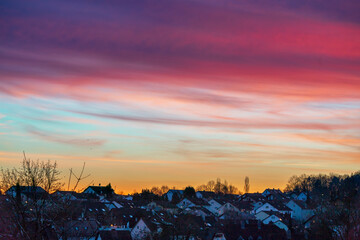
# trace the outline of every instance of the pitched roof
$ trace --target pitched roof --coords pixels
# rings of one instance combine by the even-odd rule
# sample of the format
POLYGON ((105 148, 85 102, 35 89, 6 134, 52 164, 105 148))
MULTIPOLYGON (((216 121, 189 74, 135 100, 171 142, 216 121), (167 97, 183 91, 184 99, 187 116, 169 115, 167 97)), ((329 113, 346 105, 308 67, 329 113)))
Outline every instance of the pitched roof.
POLYGON ((293 211, 288 207, 283 203, 284 202, 279 201, 269 201, 265 202, 268 203, 280 211, 293 211))
POLYGON ((73 191, 64 191, 58 190, 53 193, 54 194, 58 194, 56 193, 61 194, 73 194, 77 192, 73 191))
POLYGON ((305 209, 311 209, 307 206, 306 202, 300 200, 294 199, 292 199, 288 202, 292 201, 300 207, 300 208, 305 209))
MULTIPOLYGON (((46 192, 42 187, 38 186, 19 186, 19 189, 21 193, 44 193, 46 192)), ((18 186, 13 186, 9 188, 6 192, 13 191, 15 192, 17 187, 18 186)))
POLYGON ((279 194, 283 194, 283 192, 279 189, 273 189, 275 188, 271 189, 269 188, 265 190, 264 189, 263 195, 264 193, 264 192, 268 191, 270 194, 273 193, 279 194))
POLYGON ((83 191, 84 192, 88 189, 90 188, 91 189, 97 194, 101 195, 112 194, 113 194, 114 190, 110 187, 106 186, 90 186, 83 191))
POLYGON ((240 201, 244 201, 248 199, 251 201, 257 202, 260 201, 264 201, 265 199, 263 195, 259 193, 247 193, 245 194, 240 197, 240 201))
POLYGON ((212 198, 216 197, 217 194, 215 192, 209 191, 198 191, 195 193, 199 193, 201 194, 203 198, 212 198))
POLYGON ((176 192, 183 193, 184 191, 184 190, 170 189, 169 188, 168 192, 176 192))
POLYGON ((286 214, 283 214, 279 212, 275 211, 262 211, 265 212, 268 216, 268 217, 264 219, 262 220, 264 220, 272 216, 273 215, 281 219, 283 219, 287 218, 286 214))
POLYGON ((166 195, 170 193, 178 195, 178 196, 182 196, 184 191, 183 190, 179 190, 171 189, 169 191, 168 189, 168 193, 167 191, 164 195, 166 195))
POLYGON ((202 199, 196 198, 185 198, 190 201, 194 204, 198 206, 206 206, 210 205, 208 202, 202 199))
POLYGON ((261 194, 264 196, 268 198, 271 195, 276 199, 280 200, 283 199, 287 198, 286 194, 285 194, 279 189, 267 189, 261 194), (267 193, 267 194, 265 193, 266 191, 267 193))

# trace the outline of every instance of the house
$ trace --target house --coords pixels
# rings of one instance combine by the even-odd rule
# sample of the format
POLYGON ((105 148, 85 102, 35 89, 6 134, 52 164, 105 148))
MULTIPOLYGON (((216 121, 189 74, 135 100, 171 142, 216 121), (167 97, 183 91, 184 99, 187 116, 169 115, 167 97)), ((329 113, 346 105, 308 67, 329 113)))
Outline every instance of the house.
POLYGON ((268 200, 282 200, 287 198, 287 196, 279 189, 267 189, 261 194, 268 200))
POLYGON ((106 207, 110 210, 114 208, 121 208, 124 206, 122 205, 116 201, 112 201, 105 199, 101 199, 100 202, 104 203, 106 207))
POLYGON ((133 228, 140 219, 148 217, 150 213, 145 210, 146 209, 134 208, 127 208, 123 207, 125 208, 115 208, 110 210, 109 214, 107 214, 106 219, 107 224, 113 226, 124 228, 133 228))
POLYGON ((277 209, 269 203, 264 203, 264 204, 260 206, 257 208, 256 208, 252 211, 255 215, 260 212, 273 211, 278 211, 278 209, 277 209))
POLYGON ((196 192, 196 196, 197 198, 206 199, 211 199, 216 197, 216 193, 215 192, 207 191, 198 191, 196 192))
POLYGON ((254 203, 259 202, 265 201, 266 199, 267 198, 262 195, 263 194, 257 193, 247 193, 241 196, 240 197, 240 201, 246 201, 254 203))
POLYGON ((173 189, 169 190, 166 194, 165 192, 164 196, 167 200, 171 202, 172 201, 173 201, 175 195, 178 199, 181 199, 183 195, 183 190, 178 190, 173 189))
POLYGON ((184 209, 189 207, 200 206, 209 206, 210 204, 204 200, 203 199, 193 198, 189 199, 187 198, 183 198, 176 206, 179 208, 184 209))
POLYGON ((174 214, 178 212, 178 207, 174 204, 171 203, 167 201, 153 201, 146 205, 146 209, 149 210, 154 210, 155 212, 164 211, 168 212, 172 214, 174 214))
POLYGON ((14 197, 16 196, 16 192, 18 191, 22 194, 28 195, 29 194, 44 194, 48 193, 41 187, 25 186, 13 186, 9 188, 5 193, 7 195, 14 197))
POLYGON ((213 199, 212 199, 208 201, 208 205, 203 207, 205 207, 205 208, 214 214, 217 215, 218 213, 219 208, 222 206, 222 201, 217 200, 213 199))
POLYGON ((148 219, 142 218, 136 223, 136 224, 132 230, 131 233, 132 239, 135 240, 152 239, 153 234, 161 232, 161 228, 157 228, 159 227, 155 223, 148 219))
POLYGON ((224 204, 218 209, 217 214, 219 216, 221 216, 227 213, 236 213, 234 214, 240 213, 240 210, 232 204, 230 203, 226 203, 224 204))
POLYGON ((176 206, 179 208, 184 209, 189 207, 193 207, 196 206, 193 202, 186 198, 185 198, 179 202, 176 206))
POLYGON ((12 187, 8 189, 5 193, 6 195, 11 196, 15 198, 18 191, 20 194, 21 200, 24 202, 31 201, 35 203, 36 202, 39 204, 46 204, 42 201, 49 197, 49 195, 42 187, 22 186, 12 186, 12 187))
POLYGON ((256 209, 262 206, 262 204, 263 206, 266 201, 262 202, 264 201, 260 201, 258 202, 252 202, 252 206, 253 206, 252 210, 256 209))
POLYGON ((106 186, 90 186, 86 188, 83 192, 84 193, 89 194, 93 194, 99 196, 109 196, 113 195, 114 191, 111 187, 110 185, 106 186))
POLYGON ((132 201, 133 200, 133 196, 129 195, 128 195, 124 197, 125 200, 132 201))
POLYGON ((292 218, 296 219, 294 220, 302 221, 302 222, 314 215, 314 210, 307 207, 306 203, 302 201, 298 200, 290 200, 287 204, 286 202, 286 206, 292 210, 291 213, 292 218))
POLYGON ((280 212, 276 211, 269 211, 267 212, 263 211, 256 214, 255 215, 256 219, 260 220, 262 223, 267 224, 273 224, 279 228, 284 230, 288 232, 288 228, 287 223, 290 217, 288 214, 281 214, 280 212))
POLYGON ((183 213, 190 214, 196 216, 200 216, 204 221, 206 217, 213 216, 213 215, 210 211, 203 207, 199 206, 193 206, 195 207, 186 208, 183 212, 183 213))
POLYGON ((269 188, 265 190, 264 191, 262 194, 265 198, 266 197, 271 194, 278 194, 282 195, 283 194, 281 190, 279 189, 269 189, 269 188))
POLYGON ((259 212, 254 215, 256 219, 262 221, 270 216, 268 213, 269 212, 262 211, 260 212, 259 212))
POLYGON ((265 224, 274 223, 278 221, 282 221, 282 217, 280 213, 279 215, 279 212, 268 212, 268 214, 269 216, 261 221, 265 224))
POLYGON ((287 207, 287 206, 282 203, 277 201, 275 201, 269 202, 271 201, 264 203, 263 205, 257 208, 252 211, 255 215, 256 214, 262 211, 276 211, 285 214, 291 214, 291 209, 287 207))
POLYGON ((288 191, 287 196, 292 199, 297 199, 298 195, 296 192, 289 192, 288 191))
POLYGON ((307 201, 307 194, 303 192, 301 192, 297 197, 296 199, 302 201, 307 201))

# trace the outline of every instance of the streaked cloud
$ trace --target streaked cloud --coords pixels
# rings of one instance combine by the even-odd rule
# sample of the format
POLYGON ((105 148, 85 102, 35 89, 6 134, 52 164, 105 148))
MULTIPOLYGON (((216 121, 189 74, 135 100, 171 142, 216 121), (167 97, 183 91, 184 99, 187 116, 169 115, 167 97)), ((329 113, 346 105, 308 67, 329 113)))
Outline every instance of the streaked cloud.
POLYGON ((34 136, 38 137, 44 140, 54 142, 65 144, 80 146, 93 147, 99 146, 103 145, 106 141, 102 139, 86 138, 81 138, 69 135, 66 135, 58 133, 52 133, 44 131, 32 126, 27 126, 26 131, 34 136))
POLYGON ((0 142, 0 160, 10 165, 20 152, 29 148, 41 157, 58 159, 64 163, 90 161, 95 176, 107 176, 107 180, 121 182, 117 178, 123 166, 126 171, 121 181, 129 185, 126 191, 132 192, 130 179, 140 186, 165 182, 181 185, 200 183, 219 177, 227 178, 234 183, 240 184, 239 175, 249 174, 260 189, 270 183, 279 184, 293 173, 335 171, 342 173, 351 171, 359 166, 360 134, 360 34, 359 1, 352 0, 336 1, 313 0, 299 1, 240 1, 236 0, 146 1, 37 1, 5 0, 0 5, 0 142))

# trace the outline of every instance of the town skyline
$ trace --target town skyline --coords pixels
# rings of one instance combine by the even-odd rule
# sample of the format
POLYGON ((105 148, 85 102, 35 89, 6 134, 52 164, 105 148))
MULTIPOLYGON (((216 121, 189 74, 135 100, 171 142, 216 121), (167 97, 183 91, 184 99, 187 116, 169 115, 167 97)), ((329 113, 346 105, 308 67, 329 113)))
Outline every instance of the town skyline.
POLYGON ((23 151, 22 155, 23 159, 17 166, 8 165, 10 166, 3 165, 0 169, 18 169, 25 159, 33 161, 45 162, 48 161, 53 164, 57 163, 57 168, 59 171, 59 181, 63 184, 59 190, 68 191, 75 191, 73 188, 75 184, 76 186, 76 192, 81 192, 85 189, 91 186, 101 186, 103 187, 110 184, 116 194, 129 195, 140 193, 144 190, 148 190, 152 192, 156 187, 158 191, 165 187, 168 191, 174 189, 183 190, 188 187, 192 187, 197 191, 214 191, 214 189, 204 189, 211 181, 214 185, 216 182, 237 188, 233 191, 229 192, 229 194, 242 194, 246 193, 245 187, 246 181, 248 177, 249 189, 248 193, 260 193, 268 189, 274 189, 285 190, 291 177, 297 176, 299 177, 304 175, 309 176, 314 176, 321 175, 325 176, 329 175, 340 176, 349 176, 360 171, 356 169, 348 173, 334 173, 336 172, 324 173, 326 172, 308 174, 304 173, 297 175, 289 176, 287 180, 280 186, 264 185, 264 188, 259 188, 256 179, 252 179, 247 176, 243 176, 241 181, 236 184, 225 178, 215 177, 196 184, 192 183, 188 181, 182 184, 172 185, 165 182, 161 182, 156 185, 151 185, 151 182, 141 186, 131 184, 131 178, 126 184, 122 183, 118 183, 115 178, 115 182, 110 182, 110 178, 105 178, 95 179, 93 175, 88 171, 87 162, 83 162, 77 169, 72 166, 67 169, 61 168, 56 160, 35 158, 27 157, 33 155, 29 155, 23 151), (80 176, 81 172, 84 178, 77 185, 75 180, 80 176), (136 188, 131 189, 129 186, 136 186, 136 188), (253 182, 255 182, 255 189, 253 186, 253 182), (70 173, 71 177, 69 179, 70 173))
POLYGON ((282 190, 269 188, 260 193, 249 193, 249 177, 245 178, 244 194, 240 194, 234 186, 220 180, 210 181, 199 189, 189 186, 184 189, 170 189, 164 186, 160 188, 144 189, 140 192, 130 195, 116 194, 110 183, 105 186, 89 186, 83 189, 78 188, 79 182, 89 177, 84 172, 85 163, 80 173, 76 174, 71 171, 75 182, 74 187, 70 179, 68 185, 71 189, 63 190, 59 171, 55 162, 32 161, 25 154, 21 166, 15 169, 1 169, 0 202, 0 236, 10 240, 15 239, 62 239, 70 237, 74 239, 115 240, 139 240, 152 239, 157 240, 182 239, 227 240, 250 239, 267 239, 272 240, 299 239, 320 240, 357 239, 359 232, 359 209, 360 170, 348 175, 308 175, 294 176, 289 179, 286 189, 282 190))
POLYGON ((57 161, 60 170, 66 175, 70 168, 79 169, 86 161, 86 169, 99 184, 111 183, 128 194, 145 187, 165 185, 178 187, 203 184, 212 179, 221 178, 242 189, 245 175, 251 179, 251 191, 262 191, 268 187, 283 188, 292 175, 324 173, 350 174, 360 168, 360 51, 359 2, 354 0, 336 1, 222 1, 202 0, 180 1, 105 1, 28 1, 8 0, 0 2, 0 166, 7 168, 15 167, 21 162, 23 150, 32 159, 57 161))

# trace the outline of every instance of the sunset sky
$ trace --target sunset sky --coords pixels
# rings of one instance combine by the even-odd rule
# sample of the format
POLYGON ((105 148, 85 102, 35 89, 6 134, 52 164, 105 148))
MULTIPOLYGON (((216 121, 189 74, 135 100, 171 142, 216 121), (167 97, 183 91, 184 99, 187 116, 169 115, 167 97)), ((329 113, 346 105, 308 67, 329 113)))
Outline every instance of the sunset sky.
POLYGON ((289 177, 295 174, 339 173, 348 174, 360 169, 360 0, 288 0, 217 1, 213 0, 101 1, 28 1, 6 0, 0 2, 0 167, 19 166, 24 150, 31 159, 56 160, 66 180, 70 167, 79 172, 84 161, 91 176, 83 183, 106 184, 111 182, 117 191, 132 192, 147 187, 165 185, 182 188, 188 185, 196 186, 217 178, 226 179, 242 191, 245 175, 250 177, 251 191, 261 191, 267 187, 284 188, 289 177))

